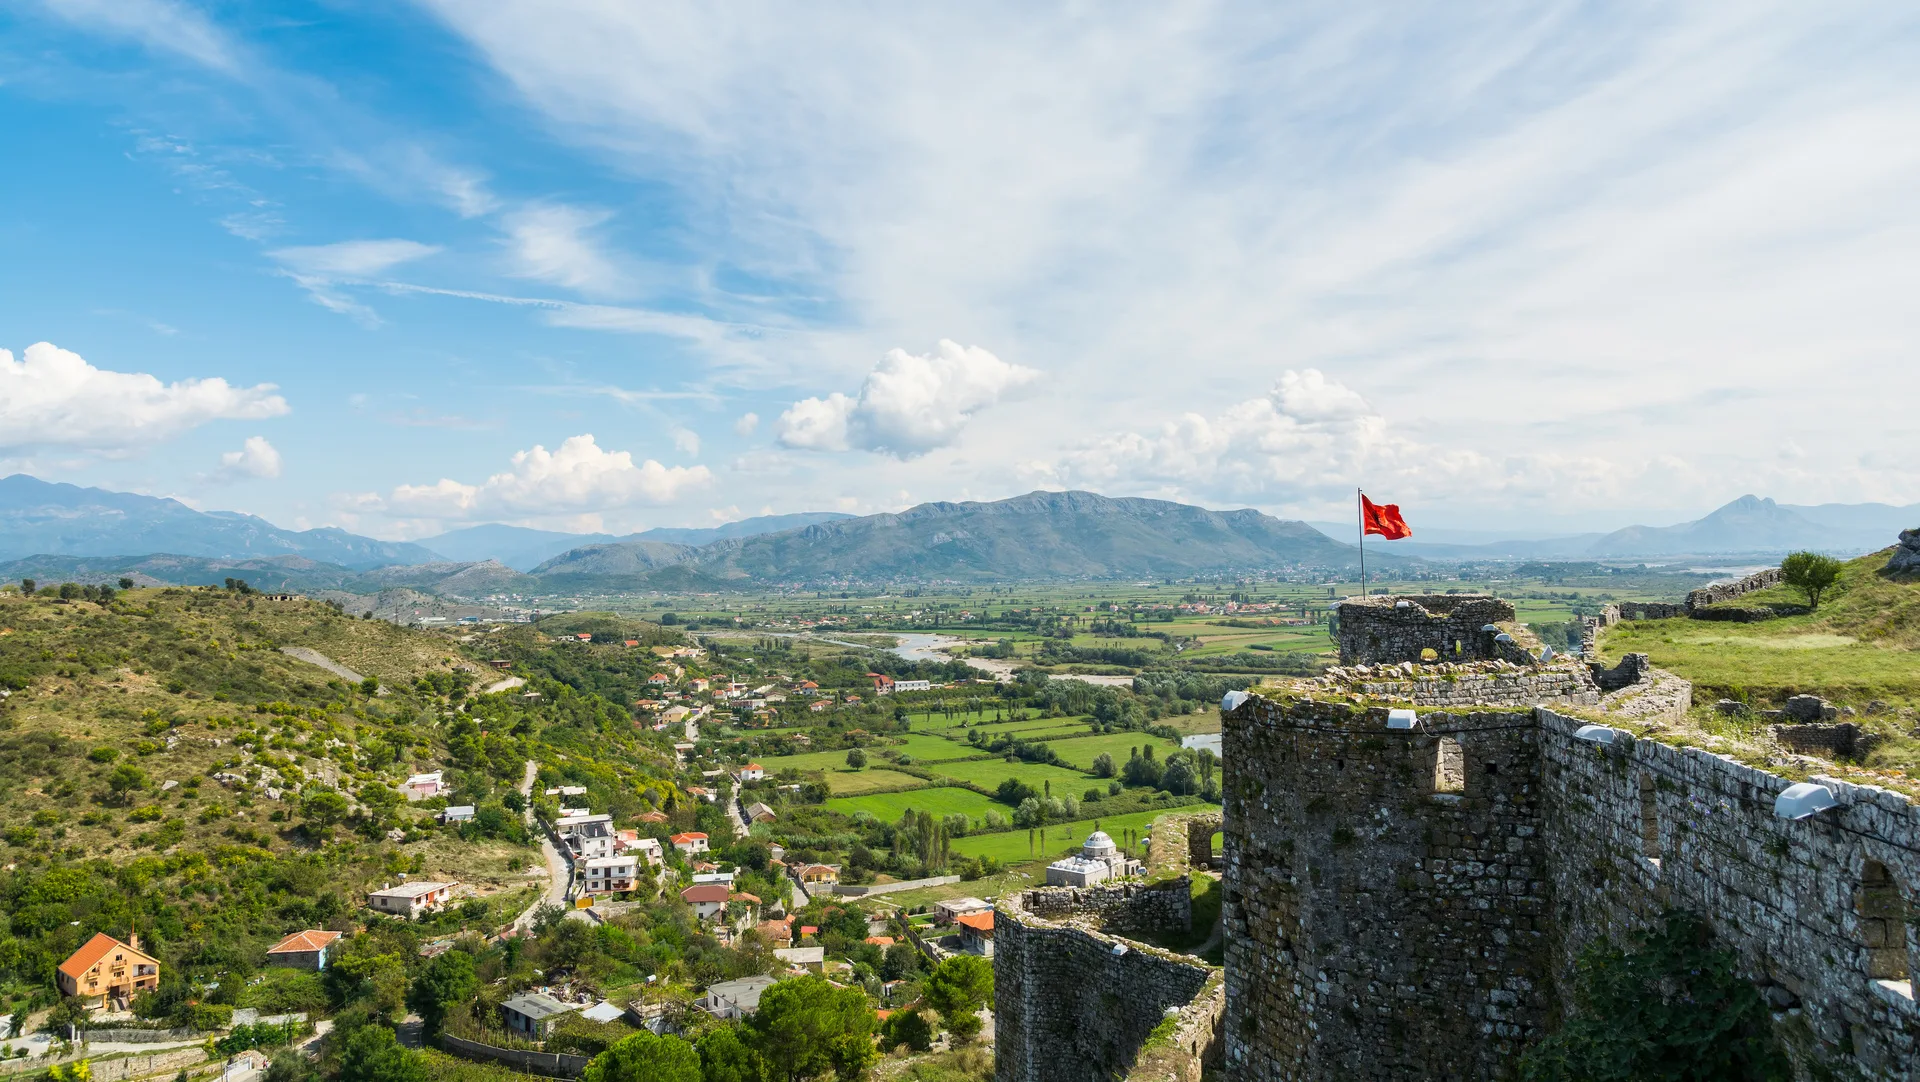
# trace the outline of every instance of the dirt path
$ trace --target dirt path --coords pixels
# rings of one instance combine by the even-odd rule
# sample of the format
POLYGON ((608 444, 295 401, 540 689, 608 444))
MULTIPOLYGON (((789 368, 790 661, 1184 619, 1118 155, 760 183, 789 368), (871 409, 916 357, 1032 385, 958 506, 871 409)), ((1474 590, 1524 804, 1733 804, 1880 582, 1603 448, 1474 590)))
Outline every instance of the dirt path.
POLYGON ((515 676, 503 679, 487 687, 483 693, 488 694, 501 692, 524 686, 528 682, 522 677, 515 676))
POLYGON ((296 659, 322 668, 354 683, 358 683, 365 679, 362 675, 354 671, 311 648, 292 646, 282 646, 281 652, 296 659))
POLYGON ((547 834, 534 820, 531 792, 537 776, 538 763, 529 759, 526 763, 520 791, 525 799, 523 818, 529 829, 537 832, 543 856, 549 872, 550 886, 546 893, 518 916, 513 923, 513 929, 518 931, 530 928, 535 914, 542 905, 551 904, 565 908, 568 904, 567 896, 571 873, 565 860, 553 845, 547 834))

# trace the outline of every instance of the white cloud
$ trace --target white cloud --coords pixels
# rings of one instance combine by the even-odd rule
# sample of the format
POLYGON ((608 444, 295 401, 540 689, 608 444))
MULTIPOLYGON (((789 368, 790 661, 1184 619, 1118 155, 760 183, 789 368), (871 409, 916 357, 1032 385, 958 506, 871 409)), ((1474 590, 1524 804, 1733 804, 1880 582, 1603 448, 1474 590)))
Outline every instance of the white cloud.
POLYGON ((279 477, 282 472, 282 458, 279 452, 264 436, 252 436, 244 441, 242 449, 223 453, 215 477, 219 480, 231 481, 246 478, 270 479, 279 477))
POLYGON ((737 419, 733 427, 736 434, 745 437, 752 435, 757 429, 761 418, 754 412, 747 412, 737 419))
POLYGON ((506 216, 503 222, 516 276, 545 280, 588 293, 608 293, 618 289, 620 275, 591 232, 611 218, 611 212, 554 203, 531 205, 506 216))
POLYGON ((269 256, 297 272, 334 278, 357 278, 377 275, 401 263, 417 260, 440 252, 440 247, 405 239, 348 240, 328 245, 287 247, 267 252, 269 256))
POLYGON ((225 34, 192 7, 169 0, 42 0, 49 9, 73 23, 139 40, 150 48, 176 53, 213 69, 233 74, 238 67, 235 47, 225 34))
POLYGON ((1384 498, 1518 505, 1559 497, 1614 500, 1645 474, 1645 466, 1624 468, 1602 458, 1500 447, 1473 439, 1470 430, 1450 431, 1442 444, 1416 438, 1373 409, 1360 394, 1312 369, 1284 372, 1267 395, 1238 402, 1214 417, 1188 412, 1148 433, 1131 432, 1105 437, 1068 456, 1057 466, 1029 463, 1027 475, 1043 483, 1155 491, 1190 499, 1258 502, 1271 506, 1314 507, 1349 499, 1356 485, 1384 498))
POLYGON ((165 383, 150 374, 115 372, 96 368, 77 354, 43 342, 28 346, 19 362, 8 349, 0 349, 0 448, 69 447, 106 450, 127 448, 164 440, 211 421, 225 419, 259 419, 287 414, 289 407, 271 383, 239 388, 216 376, 165 383))
POLYGON ((691 430, 683 428, 676 428, 671 433, 675 449, 683 454, 698 455, 701 444, 700 436, 691 430))
POLYGON ((987 350, 942 339, 933 355, 912 355, 898 348, 889 351, 866 379, 856 399, 840 393, 800 400, 781 414, 778 423, 779 441, 790 447, 820 450, 868 449, 906 459, 954 443, 971 417, 1039 379, 1038 370, 1005 362, 987 350))
POLYGON ((513 454, 511 468, 474 485, 444 478, 431 485, 402 485, 394 489, 383 505, 392 514, 435 519, 454 519, 594 513, 636 505, 668 504, 711 483, 712 474, 704 465, 667 467, 651 458, 636 464, 629 452, 610 452, 599 447, 591 433, 570 437, 551 452, 541 445, 513 454))

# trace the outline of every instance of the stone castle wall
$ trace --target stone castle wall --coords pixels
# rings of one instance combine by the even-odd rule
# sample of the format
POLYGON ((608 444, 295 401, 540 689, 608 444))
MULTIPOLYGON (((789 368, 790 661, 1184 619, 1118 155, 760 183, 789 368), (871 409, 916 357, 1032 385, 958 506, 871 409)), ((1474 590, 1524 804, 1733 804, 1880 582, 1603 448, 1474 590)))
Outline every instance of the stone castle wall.
POLYGON ((1492 705, 1530 706, 1547 701, 1586 706, 1600 703, 1601 690, 1586 667, 1569 660, 1557 665, 1519 665, 1505 661, 1460 663, 1341 666, 1328 670, 1315 684, 1385 700, 1445 709, 1492 705))
POLYGON ((1480 631, 1486 625, 1515 620, 1515 611, 1511 603, 1483 595, 1448 595, 1440 594, 1347 599, 1338 606, 1338 637, 1342 664, 1368 664, 1422 661, 1423 651, 1432 649, 1442 661, 1484 660, 1501 656, 1492 634, 1480 631))
POLYGON ((1732 582, 1711 585, 1691 591, 1687 594, 1685 608, 1690 611, 1704 608, 1710 605, 1734 600, 1753 592, 1777 585, 1782 581, 1780 567, 1765 569, 1732 582))
POLYGON ((997 908, 995 923, 995 1082, 1107 1082, 1128 1076, 1138 1062, 1153 1061, 1155 1077, 1185 1079, 1199 1076, 1197 1061, 1213 1054, 1212 1020, 1219 1011, 1206 1002, 1210 984, 1217 991, 1219 973, 1199 960, 1089 928, 1124 906, 1109 897, 1088 898, 1093 908, 1075 907, 1072 896, 1094 892, 1070 889, 1035 889, 1011 896, 997 908), (1179 1019, 1173 1035, 1149 1049, 1149 1040, 1171 1012, 1179 1019), (1189 1044, 1195 1049, 1191 1071, 1180 1051, 1189 1044), (1049 919, 1028 908, 1030 903, 1060 919, 1049 919))
POLYGON ((1899 795, 1821 777, 1844 806, 1802 822, 1774 818, 1773 799, 1789 781, 1704 752, 1620 736, 1604 747, 1572 737, 1581 722, 1545 708, 1426 714, 1413 732, 1386 730, 1384 709, 1256 696, 1225 718, 1226 1076, 1244 1082, 1500 1078, 1567 1005, 1574 958, 1600 935, 1620 941, 1673 905, 1700 913, 1764 989, 1798 1062, 1838 1078, 1913 1078, 1920 1024, 1909 975, 1915 945, 1905 917, 1920 905, 1920 814, 1899 795))
POLYGON ((1025 913, 1053 921, 1075 919, 1097 923, 1102 930, 1113 933, 1151 934, 1189 930, 1191 923, 1191 884, 1188 876, 1151 884, 1123 882, 1085 887, 1037 888, 1020 893, 1020 902, 1025 913))

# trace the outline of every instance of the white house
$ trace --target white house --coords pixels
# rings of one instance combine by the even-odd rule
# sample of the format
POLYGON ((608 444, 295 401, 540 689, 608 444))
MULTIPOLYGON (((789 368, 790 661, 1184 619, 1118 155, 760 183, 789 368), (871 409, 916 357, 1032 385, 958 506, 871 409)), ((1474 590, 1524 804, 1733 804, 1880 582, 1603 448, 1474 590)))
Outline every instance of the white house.
POLYGON ((681 891, 681 898, 693 908, 698 919, 705 921, 724 914, 732 892, 727 884, 720 883, 706 883, 689 886, 681 891))
POLYGON ((371 892, 368 897, 369 907, 379 912, 411 918, 440 908, 450 901, 458 882, 415 882, 371 892))
POLYGON ((700 1001, 699 1006, 722 1020, 734 1020, 755 1012, 762 994, 778 981, 769 976, 757 975, 711 985, 700 1001))
POLYGON ((555 829, 569 850, 579 858, 589 860, 614 856, 616 839, 609 814, 566 816, 555 821, 555 829))
POLYGON ((976 897, 967 896, 934 902, 934 919, 937 924, 952 924, 961 916, 983 912, 990 912, 993 908, 992 904, 976 897))
POLYGON ((468 805, 466 806, 450 806, 443 810, 440 817, 443 823, 451 823, 472 821, 476 810, 474 806, 468 805))
POLYGON ((545 789, 545 795, 560 797, 574 797, 586 795, 587 791, 586 786, 568 785, 545 789))
POLYGON ((664 859, 661 843, 655 838, 638 836, 637 831, 619 831, 616 838, 616 853, 633 853, 643 858, 651 865, 661 865, 664 859))
POLYGON ((927 680, 894 680, 891 689, 896 692, 926 691, 931 689, 931 682, 927 680))
POLYGON ((709 843, 708 835, 702 832, 689 832, 672 835, 669 840, 672 845, 684 855, 689 856, 707 852, 709 848, 709 843))
POLYGON ((743 782, 753 782, 765 779, 765 769, 759 763, 750 763, 739 771, 739 779, 743 782))
POLYGON ((574 1011, 574 1007, 541 993, 527 993, 508 999, 501 1004, 502 1025, 510 1032, 534 1041, 542 1040, 548 1035, 554 1018, 574 1011))
POLYGON ((443 772, 436 771, 428 773, 414 774, 408 778, 403 788, 407 800, 422 800, 440 795, 447 790, 443 780, 443 772))
POLYGON ((633 855, 620 855, 588 859, 584 863, 584 890, 590 894, 603 894, 627 892, 634 889, 637 875, 638 858, 633 855))

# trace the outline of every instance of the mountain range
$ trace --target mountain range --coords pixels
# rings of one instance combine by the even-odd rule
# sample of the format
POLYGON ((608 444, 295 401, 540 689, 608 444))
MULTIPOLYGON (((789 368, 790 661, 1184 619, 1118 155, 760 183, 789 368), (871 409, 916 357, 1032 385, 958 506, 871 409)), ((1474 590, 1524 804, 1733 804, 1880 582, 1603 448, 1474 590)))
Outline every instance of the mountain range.
POLYGON ((585 546, 637 542, 658 542, 684 546, 697 546, 720 540, 752 536, 852 517, 840 512, 806 512, 791 514, 754 517, 707 528, 660 527, 625 536, 605 534, 575 534, 498 524, 489 524, 465 528, 422 539, 420 544, 450 560, 466 562, 492 560, 524 572, 569 550, 585 546))

